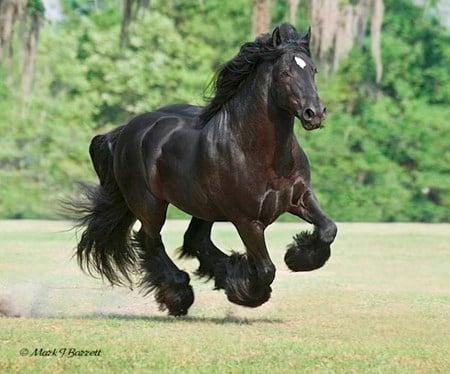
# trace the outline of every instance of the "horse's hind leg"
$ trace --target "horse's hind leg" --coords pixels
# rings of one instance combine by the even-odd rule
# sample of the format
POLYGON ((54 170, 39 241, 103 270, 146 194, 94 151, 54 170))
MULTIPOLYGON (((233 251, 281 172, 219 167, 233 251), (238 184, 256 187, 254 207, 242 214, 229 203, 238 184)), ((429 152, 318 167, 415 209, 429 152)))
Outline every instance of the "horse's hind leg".
POLYGON ((289 246, 285 256, 285 261, 288 267, 293 271, 309 271, 317 269, 323 266, 330 256, 330 244, 334 241, 337 231, 337 226, 322 210, 312 191, 308 188, 302 195, 298 204, 292 207, 289 211, 310 223, 314 224, 315 228, 312 233, 304 231, 294 237, 294 242, 289 246))
POLYGON ((222 270, 229 257, 218 248, 214 244, 211 240, 211 231, 213 223, 193 217, 185 234, 183 245, 180 249, 180 257, 186 257, 197 258, 199 262, 199 267, 196 273, 199 277, 212 278, 215 280, 215 289, 225 289, 225 281, 222 270))
POLYGON ((140 286, 147 290, 147 293, 153 292, 156 300, 159 304, 162 311, 167 308, 169 315, 179 316, 187 314, 189 308, 192 304, 194 300, 194 296, 192 288, 189 284, 190 278, 188 274, 177 267, 169 257, 166 252, 161 238, 160 231, 165 221, 167 207, 167 203, 163 201, 155 199, 151 196, 152 203, 142 208, 141 214, 138 217, 142 224, 142 228, 134 237, 135 244, 138 250, 143 277, 140 286))

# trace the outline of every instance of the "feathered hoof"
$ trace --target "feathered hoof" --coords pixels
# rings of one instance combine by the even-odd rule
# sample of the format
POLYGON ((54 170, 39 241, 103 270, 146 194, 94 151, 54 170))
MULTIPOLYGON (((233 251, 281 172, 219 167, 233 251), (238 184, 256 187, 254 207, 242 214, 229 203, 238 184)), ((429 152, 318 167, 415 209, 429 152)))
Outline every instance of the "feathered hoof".
POLYGON ((160 310, 168 310, 168 314, 177 317, 185 315, 188 313, 188 310, 194 301, 194 295, 192 287, 188 284, 174 284, 164 283, 155 290, 155 299, 159 305, 160 310))
POLYGON ((226 274, 216 276, 216 288, 225 288, 225 292, 229 301, 236 304, 249 307, 257 307, 268 301, 271 295, 272 288, 267 284, 265 285, 260 282, 256 274, 256 270, 249 262, 245 255, 235 253, 230 256, 222 269, 226 271, 226 274), (217 279, 223 279, 222 284, 217 283, 217 279))
POLYGON ((311 233, 305 231, 294 236, 294 241, 288 248, 284 258, 285 262, 289 269, 295 272, 304 271, 311 271, 322 267, 330 257, 330 245, 320 240, 316 232, 311 233))

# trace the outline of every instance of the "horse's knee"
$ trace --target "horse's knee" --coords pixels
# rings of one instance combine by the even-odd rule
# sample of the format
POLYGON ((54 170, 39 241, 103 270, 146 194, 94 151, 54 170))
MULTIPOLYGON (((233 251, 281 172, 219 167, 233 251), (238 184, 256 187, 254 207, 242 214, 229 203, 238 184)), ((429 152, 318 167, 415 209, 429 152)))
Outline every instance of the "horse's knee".
POLYGON ((319 228, 319 236, 320 240, 327 244, 331 244, 334 240, 337 234, 337 227, 335 223, 333 221, 329 220, 325 225, 319 228))
POLYGON ((190 278, 189 274, 184 271, 179 271, 167 276, 167 279, 171 279, 173 284, 182 285, 184 284, 187 285, 190 283, 190 278))

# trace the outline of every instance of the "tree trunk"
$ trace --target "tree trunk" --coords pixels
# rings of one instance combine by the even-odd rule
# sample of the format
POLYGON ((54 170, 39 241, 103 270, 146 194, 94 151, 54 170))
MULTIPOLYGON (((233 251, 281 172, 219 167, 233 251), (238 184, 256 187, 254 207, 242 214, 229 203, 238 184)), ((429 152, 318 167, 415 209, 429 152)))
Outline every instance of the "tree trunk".
POLYGON ((371 51, 375 61, 376 71, 376 83, 379 83, 381 80, 383 69, 381 55, 380 37, 383 17, 384 9, 384 5, 383 0, 374 0, 373 6, 373 10, 371 26, 371 51))
POLYGON ((10 41, 12 36, 13 27, 15 23, 20 16, 25 6, 25 0, 0 0, 0 62, 1 62, 4 50, 6 46, 10 41))
POLYGON ((40 14, 37 12, 33 12, 30 17, 30 26, 26 41, 26 48, 24 61, 22 73, 21 88, 22 97, 25 103, 28 99, 30 94, 34 68, 37 55, 37 50, 39 34, 40 24, 40 14))
POLYGON ((312 40, 313 40, 312 47, 312 51, 315 57, 322 63, 329 63, 326 59, 326 55, 334 48, 339 18, 338 0, 309 0, 308 7, 309 19, 311 24, 312 40))
POLYGON ((297 12, 300 0, 289 0, 287 1, 288 11, 288 19, 291 24, 295 26, 296 22, 296 20, 297 12))
POLYGON ((380 81, 382 73, 382 64, 380 48, 380 36, 384 7, 383 0, 362 0, 342 3, 340 0, 308 0, 308 11, 312 29, 312 51, 314 56, 325 69, 334 72, 338 69, 339 63, 350 51, 356 45, 360 45, 364 42, 368 21, 371 15, 371 51, 375 60, 376 68, 376 83, 380 81))
POLYGON ((253 12, 252 31, 254 36, 257 36, 268 31, 271 22, 270 9, 270 0, 253 0, 253 12))
POLYGON ((143 14, 147 8, 148 9, 150 6, 150 0, 138 0, 138 3, 136 12, 136 16, 139 16, 139 13, 141 13, 143 14))
POLYGON ((139 13, 143 13, 150 5, 150 0, 124 0, 124 4, 123 11, 121 28, 120 39, 120 47, 122 48, 128 45, 129 41, 129 27, 132 21, 138 17, 139 13))
POLYGON ((120 47, 122 48, 128 44, 129 24, 130 26, 132 16, 132 12, 133 0, 124 0, 124 4, 123 11, 122 21, 120 37, 120 47))

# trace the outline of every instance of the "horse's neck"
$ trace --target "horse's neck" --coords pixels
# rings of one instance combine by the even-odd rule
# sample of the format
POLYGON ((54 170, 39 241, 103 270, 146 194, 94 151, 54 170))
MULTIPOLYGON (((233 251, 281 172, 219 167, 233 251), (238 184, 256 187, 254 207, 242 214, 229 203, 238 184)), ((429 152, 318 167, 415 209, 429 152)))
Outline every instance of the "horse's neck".
POLYGON ((272 167, 279 176, 288 176, 294 164, 292 150, 293 152, 293 143, 295 140, 295 136, 293 131, 294 117, 286 112, 277 108, 274 108, 268 113, 272 121, 275 137, 275 146, 274 155, 272 163, 272 167))
MULTIPOLYGON (((286 176, 290 172, 293 166, 292 147, 292 143, 294 139, 293 127, 294 121, 294 117, 283 110, 277 108, 270 96, 268 96, 267 89, 259 89, 253 86, 252 95, 245 97, 236 96, 236 100, 246 101, 246 104, 240 114, 239 119, 235 116, 231 116, 230 127, 234 134, 234 138, 238 141, 244 153, 251 157, 253 156, 259 160, 264 159, 268 165, 272 166, 278 176, 286 176)), ((265 83, 264 87, 269 86, 265 83)))
POLYGON ((294 117, 276 106, 269 93, 270 78, 266 67, 260 67, 254 76, 248 78, 248 86, 244 87, 209 121, 209 125, 204 128, 205 137, 210 140, 205 143, 210 147, 208 151, 214 154, 225 152, 231 154, 238 153, 248 161, 261 165, 261 163, 274 170, 275 174, 281 176, 288 176, 294 166, 292 151, 294 138, 293 129, 294 117))

